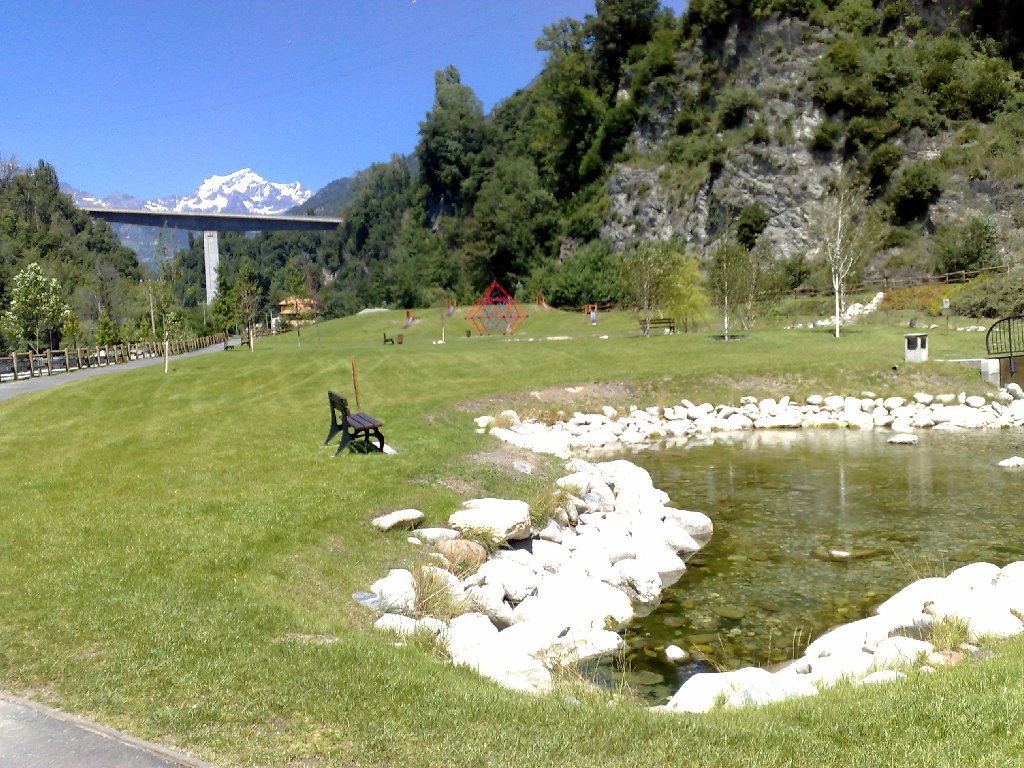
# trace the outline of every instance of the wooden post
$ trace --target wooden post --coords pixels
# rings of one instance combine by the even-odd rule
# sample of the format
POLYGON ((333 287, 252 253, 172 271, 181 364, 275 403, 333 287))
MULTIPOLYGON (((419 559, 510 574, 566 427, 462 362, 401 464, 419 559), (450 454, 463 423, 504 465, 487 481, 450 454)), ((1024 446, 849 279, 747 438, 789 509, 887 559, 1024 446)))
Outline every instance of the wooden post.
POLYGON ((165 333, 164 346, 164 372, 166 375, 169 371, 169 360, 170 346, 169 337, 167 333, 165 333))
POLYGON ((355 357, 351 358, 351 363, 353 383, 353 389, 357 410, 361 410, 358 386, 356 363, 355 357))
POLYGON ((53 372, 52 367, 52 351, 49 349, 47 349, 47 371, 48 375, 52 375, 53 372))
POLYGON ((17 365, 17 354, 12 352, 11 356, 14 381, 17 381, 19 377, 17 365))

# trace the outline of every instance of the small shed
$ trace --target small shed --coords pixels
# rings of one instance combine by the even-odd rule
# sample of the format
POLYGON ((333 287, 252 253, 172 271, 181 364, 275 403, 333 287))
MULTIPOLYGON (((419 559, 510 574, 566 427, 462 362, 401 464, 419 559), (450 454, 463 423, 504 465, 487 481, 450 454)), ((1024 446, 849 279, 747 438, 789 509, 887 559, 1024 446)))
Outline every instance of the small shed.
POLYGON ((988 357, 999 361, 999 386, 1004 387, 1011 382, 1024 386, 1024 373, 1021 369, 1024 365, 1024 318, 1021 314, 1000 318, 990 327, 986 335, 986 349, 988 357))
POLYGON ((908 363, 916 363, 927 362, 928 358, 928 334, 922 333, 910 333, 904 335, 905 342, 904 361, 908 363))

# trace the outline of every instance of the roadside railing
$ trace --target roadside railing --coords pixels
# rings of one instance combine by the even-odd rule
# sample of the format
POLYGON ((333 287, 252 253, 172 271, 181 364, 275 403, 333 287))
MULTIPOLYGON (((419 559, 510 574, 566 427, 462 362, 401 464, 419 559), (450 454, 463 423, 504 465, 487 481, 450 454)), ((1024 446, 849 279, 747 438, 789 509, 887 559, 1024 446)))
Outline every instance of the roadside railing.
MULTIPOLYGON (((30 351, 15 353, 0 358, 0 382, 52 375, 88 368, 121 364, 144 358, 162 357, 164 353, 164 342, 140 342, 101 346, 67 348, 36 353, 30 351)), ((217 344, 224 344, 228 337, 225 332, 186 340, 172 340, 168 342, 168 351, 171 356, 183 354, 217 344)))

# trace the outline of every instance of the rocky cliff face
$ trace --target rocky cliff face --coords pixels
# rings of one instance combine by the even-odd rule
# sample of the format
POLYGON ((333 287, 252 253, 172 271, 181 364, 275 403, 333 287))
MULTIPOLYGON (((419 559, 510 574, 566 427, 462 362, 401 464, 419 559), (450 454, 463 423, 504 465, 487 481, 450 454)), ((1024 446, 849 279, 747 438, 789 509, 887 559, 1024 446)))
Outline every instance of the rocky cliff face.
MULTIPOLYGON (((615 166, 607 184, 608 212, 602 234, 621 247, 643 239, 681 238, 699 252, 707 252, 721 235, 721 217, 735 216, 745 205, 758 202, 771 216, 763 236, 769 238, 775 258, 814 253, 807 229, 818 213, 829 182, 841 169, 842 153, 812 150, 810 139, 826 117, 812 99, 811 69, 833 39, 833 33, 796 19, 782 19, 733 26, 715 51, 697 47, 679 54, 679 70, 691 73, 679 89, 674 107, 660 110, 633 135, 634 153, 629 161, 615 166), (665 159, 665 147, 675 134, 674 123, 683 105, 707 88, 750 89, 758 98, 742 119, 745 126, 760 125, 758 139, 737 142, 721 130, 715 137, 726 149, 714 162, 684 170, 665 159)), ((1019 188, 999 178, 984 178, 950 167, 942 196, 931 206, 923 231, 973 215, 988 216, 997 223, 1004 255, 1024 245, 1024 205, 1019 188)), ((952 132, 929 136, 918 130, 894 138, 903 153, 901 168, 916 160, 937 158, 944 149, 963 143, 963 136, 952 132)), ((929 19, 940 25, 955 11, 951 6, 929 4, 929 19)))

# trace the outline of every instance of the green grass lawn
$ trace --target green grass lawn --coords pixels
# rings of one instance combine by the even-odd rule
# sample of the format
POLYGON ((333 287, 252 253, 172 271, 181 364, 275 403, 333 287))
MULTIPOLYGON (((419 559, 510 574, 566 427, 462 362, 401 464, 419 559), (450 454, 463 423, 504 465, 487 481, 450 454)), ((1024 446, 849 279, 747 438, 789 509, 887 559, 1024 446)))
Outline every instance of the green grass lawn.
MULTIPOLYGON (((584 317, 528 307, 530 316, 514 339, 466 337, 460 317, 448 321, 443 346, 439 310, 423 310, 416 325, 402 332, 403 312, 380 313, 325 323, 315 330, 257 341, 254 353, 244 349, 175 361, 168 376, 157 366, 91 379, 0 403, 0 686, 225 765, 493 766, 546 765, 1010 765, 1021 757, 1024 689, 1019 683, 1024 645, 1012 642, 998 659, 867 691, 840 689, 831 695, 754 711, 666 717, 625 702, 609 707, 604 697, 523 697, 441 662, 414 644, 399 648, 370 629, 374 617, 350 598, 392 568, 421 558, 400 533, 382 534, 368 524, 381 511, 414 506, 439 525, 469 496, 539 497, 561 469, 556 461, 533 457, 540 470, 526 477, 488 461, 498 441, 475 432, 472 417, 512 407, 539 415, 606 404, 622 407, 693 401, 732 402, 741 397, 842 393, 987 392, 975 368, 945 363, 902 365, 903 317, 877 316, 834 339, 826 331, 756 331, 727 344, 697 333, 641 338, 633 315, 608 312, 593 328, 584 317), (385 437, 398 455, 344 455, 320 446, 329 425, 328 388, 352 396, 352 359, 357 363, 361 409, 382 420, 385 437), (405 333, 403 345, 381 345, 384 331, 405 333)), ((984 356, 984 334, 932 330, 931 360, 984 356)))

